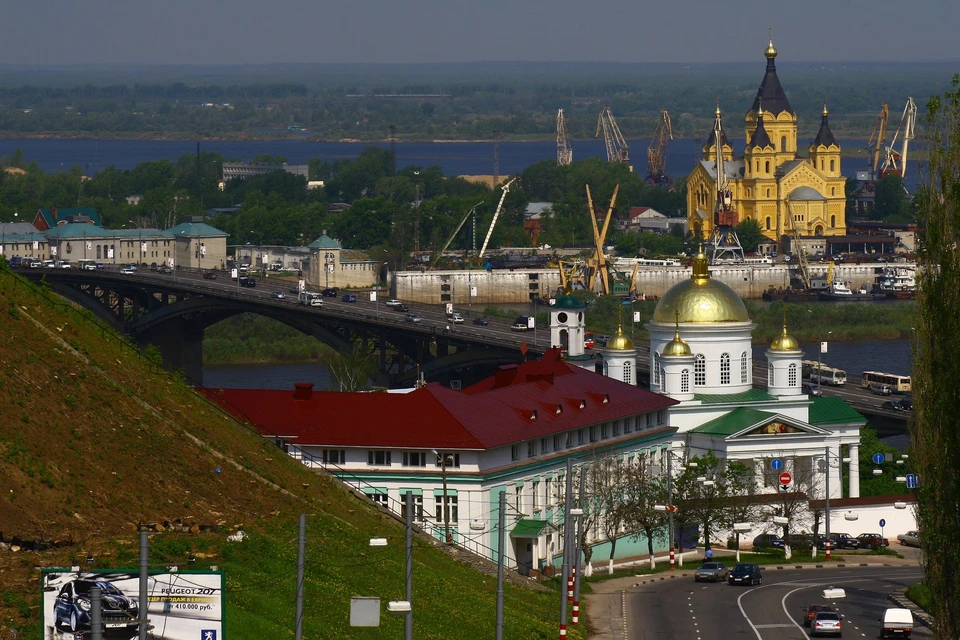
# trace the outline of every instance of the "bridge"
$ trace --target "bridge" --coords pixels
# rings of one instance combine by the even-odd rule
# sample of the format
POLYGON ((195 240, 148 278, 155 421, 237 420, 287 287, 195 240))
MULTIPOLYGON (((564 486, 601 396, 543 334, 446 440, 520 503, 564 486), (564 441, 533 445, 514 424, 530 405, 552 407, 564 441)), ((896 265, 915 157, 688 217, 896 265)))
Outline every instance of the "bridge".
POLYGON ((253 313, 269 317, 316 338, 342 353, 356 346, 377 358, 379 372, 393 385, 413 384, 419 375, 429 378, 483 375, 493 366, 522 361, 521 343, 525 343, 532 358, 546 350, 549 340, 548 331, 512 332, 508 319, 489 318, 488 326, 473 325, 471 316, 461 325, 450 323, 440 309, 423 305, 410 305, 410 312, 420 318, 415 321, 363 293, 354 304, 337 298, 325 298, 322 308, 300 305, 289 280, 258 279, 256 288, 241 287, 221 271, 216 279, 208 279, 200 272, 179 270, 171 274, 148 271, 125 275, 112 265, 102 270, 53 269, 29 268, 18 272, 31 280, 44 280, 53 291, 95 313, 116 330, 132 336, 142 348, 151 343, 160 350, 165 368, 182 371, 194 384, 202 384, 202 344, 206 328, 239 313, 253 313), (276 290, 285 297, 273 297, 276 290))

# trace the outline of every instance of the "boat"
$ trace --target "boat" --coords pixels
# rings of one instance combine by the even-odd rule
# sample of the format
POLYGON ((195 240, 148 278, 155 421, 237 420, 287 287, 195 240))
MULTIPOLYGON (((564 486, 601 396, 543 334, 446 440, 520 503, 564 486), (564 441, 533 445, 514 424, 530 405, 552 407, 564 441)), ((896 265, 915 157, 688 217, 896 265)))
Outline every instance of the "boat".
POLYGON ((862 288, 855 291, 850 289, 845 282, 834 281, 828 289, 819 293, 819 299, 829 301, 855 301, 874 300, 873 294, 862 288))
POLYGON ((898 264, 883 267, 876 280, 876 290, 889 298, 910 299, 914 297, 916 288, 915 277, 915 265, 898 264))
POLYGON ((820 292, 816 290, 790 287, 782 288, 776 288, 772 286, 761 294, 764 301, 807 302, 816 301, 820 299, 820 292))

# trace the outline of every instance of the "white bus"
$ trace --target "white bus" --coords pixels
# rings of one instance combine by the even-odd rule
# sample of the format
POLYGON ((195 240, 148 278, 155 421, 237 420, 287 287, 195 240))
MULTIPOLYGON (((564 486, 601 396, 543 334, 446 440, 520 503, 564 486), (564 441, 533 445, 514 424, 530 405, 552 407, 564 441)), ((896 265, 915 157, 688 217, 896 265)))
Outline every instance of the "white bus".
POLYGON ((911 393, 911 380, 910 376, 905 376, 872 371, 863 371, 860 385, 865 389, 869 389, 875 386, 887 386, 895 393, 911 393))
POLYGON ((83 270, 97 270, 97 264, 94 259, 79 259, 77 262, 78 269, 83 270))
POLYGON ((841 386, 846 384, 847 380, 847 375, 844 370, 830 367, 822 363, 804 360, 802 363, 803 376, 808 378, 811 382, 818 382, 821 384, 827 384, 835 386, 841 386))

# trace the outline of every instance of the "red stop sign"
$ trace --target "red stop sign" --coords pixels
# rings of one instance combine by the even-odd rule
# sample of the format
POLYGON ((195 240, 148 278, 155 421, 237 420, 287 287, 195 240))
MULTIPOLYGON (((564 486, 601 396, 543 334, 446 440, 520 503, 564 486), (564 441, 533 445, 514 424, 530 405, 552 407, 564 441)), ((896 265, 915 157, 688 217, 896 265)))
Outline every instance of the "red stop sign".
POLYGON ((779 480, 780 484, 784 485, 788 485, 792 483, 792 478, 791 474, 787 472, 784 472, 779 475, 779 480))

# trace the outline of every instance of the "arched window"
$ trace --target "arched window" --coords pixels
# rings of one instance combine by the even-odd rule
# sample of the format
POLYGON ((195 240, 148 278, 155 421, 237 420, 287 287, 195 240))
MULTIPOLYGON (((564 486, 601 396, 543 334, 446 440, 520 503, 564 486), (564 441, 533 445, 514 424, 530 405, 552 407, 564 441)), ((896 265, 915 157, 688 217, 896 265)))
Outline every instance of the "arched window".
POLYGON ((756 162, 756 172, 759 173, 760 168, 760 164, 758 159, 756 162))
POLYGON ((741 353, 741 384, 746 384, 749 380, 748 373, 749 372, 748 365, 748 361, 747 352, 745 351, 741 353))
POLYGON ((562 329, 559 333, 560 347, 563 351, 568 349, 568 332, 566 329, 562 329))
POLYGON ((824 161, 821 157, 820 162, 820 169, 823 170, 824 168, 824 161))
POLYGON ((830 171, 833 172, 835 171, 835 161, 836 160, 832 159, 830 161, 830 171))
POLYGON ((96 250, 96 258, 99 259, 101 258, 101 246, 99 245, 97 245, 96 250))
POLYGON ((771 191, 768 187, 766 190, 766 197, 769 198, 771 194, 771 191))
POLYGON ((722 353, 720 360, 720 382, 725 385, 731 383, 731 370, 730 355, 727 353, 722 353))
POLYGON ((706 371, 705 358, 703 354, 697 354, 695 358, 695 378, 694 382, 695 386, 706 386, 706 371))
POLYGON ((831 196, 835 196, 836 194, 836 189, 835 187, 831 187, 831 196))
POLYGON ((770 230, 771 228, 771 217, 767 216, 769 217, 766 217, 765 224, 766 230, 770 230))
POLYGON ((815 235, 819 236, 823 235, 823 231, 824 231, 823 227, 821 225, 817 225, 815 229, 815 235))
POLYGON ((795 363, 791 363, 789 366, 788 375, 788 386, 793 387, 797 386, 797 368, 795 363))
POLYGON ((690 377, 688 369, 683 369, 681 373, 681 393, 689 393, 690 389, 690 377))
POLYGON ((786 136, 782 136, 780 142, 780 151, 782 152, 786 152, 787 148, 787 140, 786 136))
POLYGON ((631 364, 629 361, 624 363, 623 368, 623 382, 628 384, 632 384, 632 375, 631 364))
POLYGON ((662 379, 661 392, 665 394, 669 393, 668 389, 667 380, 665 374, 661 369, 660 375, 662 379))
POLYGON ((768 365, 768 387, 770 387, 774 386, 774 368, 770 365, 768 365))
POLYGON ((837 216, 833 215, 831 217, 831 227, 836 227, 836 217, 837 216))
POLYGON ((769 174, 770 170, 770 163, 771 162, 767 161, 765 163, 765 172, 769 174))
POLYGON ((660 355, 657 351, 654 354, 654 361, 653 365, 655 381, 653 382, 657 385, 660 385, 661 380, 660 377, 660 355))

